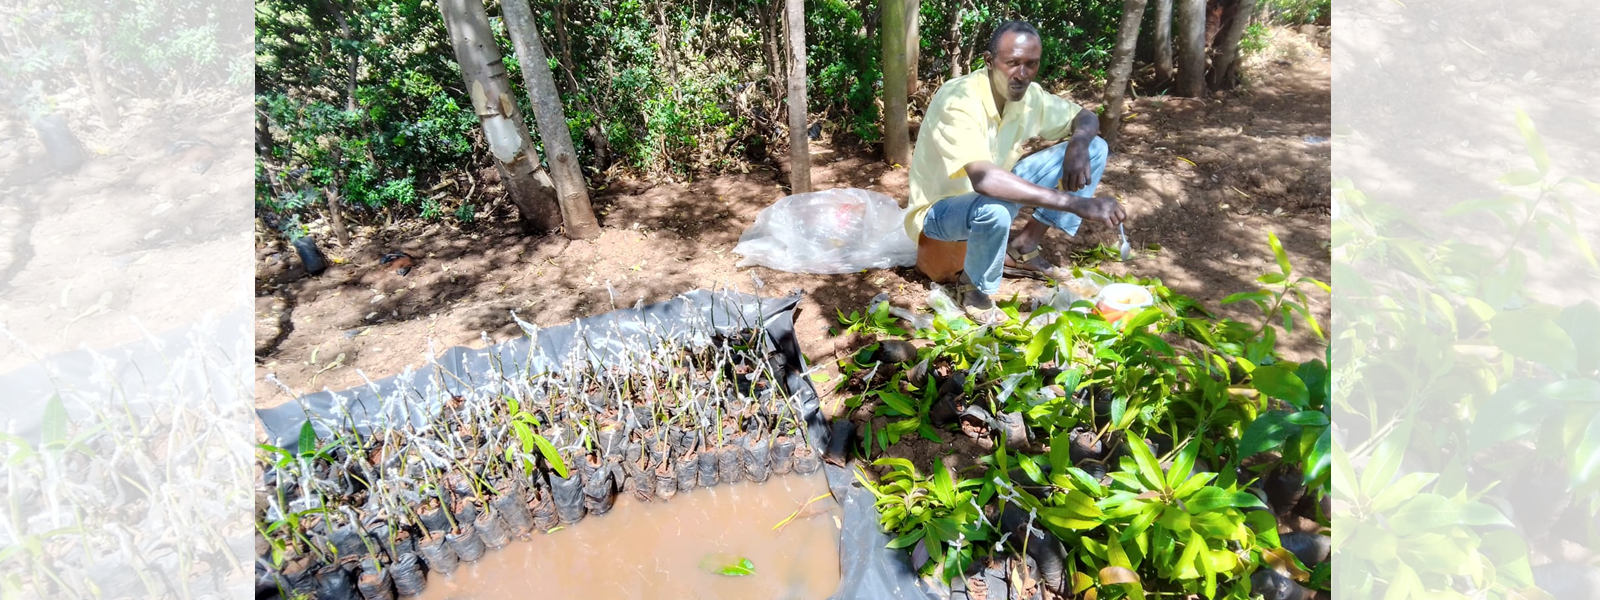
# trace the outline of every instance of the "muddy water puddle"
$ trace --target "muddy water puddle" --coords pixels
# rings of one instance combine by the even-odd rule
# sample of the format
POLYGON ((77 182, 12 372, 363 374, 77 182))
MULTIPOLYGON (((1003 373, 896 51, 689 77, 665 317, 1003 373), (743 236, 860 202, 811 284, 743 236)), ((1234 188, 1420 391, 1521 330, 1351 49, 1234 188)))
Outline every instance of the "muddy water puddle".
POLYGON ((822 474, 777 476, 762 484, 743 482, 681 492, 669 502, 642 502, 620 497, 612 511, 603 516, 586 518, 573 527, 534 536, 530 542, 517 541, 445 576, 432 575, 420 600, 571 599, 598 600, 665 599, 822 600, 834 592, 839 582, 837 506, 830 497, 814 502, 778 532, 772 528, 814 497, 828 493, 822 474), (723 563, 743 558, 754 564, 754 575, 730 576, 708 573, 701 565, 709 556, 723 563))

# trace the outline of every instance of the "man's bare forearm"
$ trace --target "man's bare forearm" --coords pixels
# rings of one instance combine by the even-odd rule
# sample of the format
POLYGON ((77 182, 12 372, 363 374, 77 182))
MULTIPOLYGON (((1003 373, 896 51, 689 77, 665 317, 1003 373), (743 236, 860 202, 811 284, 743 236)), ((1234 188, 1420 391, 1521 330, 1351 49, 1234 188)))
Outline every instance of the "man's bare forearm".
POLYGON ((1038 208, 1052 209, 1079 215, 1078 205, 1081 198, 1050 188, 1039 186, 988 161, 977 161, 967 165, 966 169, 974 190, 979 194, 1038 208))
POLYGON ((1092 110, 1084 109, 1077 114, 1072 122, 1072 129, 1069 144, 1075 144, 1080 143, 1086 145, 1099 135, 1100 127, 1098 117, 1092 110))

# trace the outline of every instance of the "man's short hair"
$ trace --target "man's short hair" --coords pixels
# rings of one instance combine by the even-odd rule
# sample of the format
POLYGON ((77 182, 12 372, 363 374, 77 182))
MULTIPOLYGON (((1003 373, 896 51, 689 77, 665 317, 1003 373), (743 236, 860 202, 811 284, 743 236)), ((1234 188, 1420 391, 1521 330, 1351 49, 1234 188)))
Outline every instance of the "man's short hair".
POLYGON ((1036 28, 1027 22, 1018 20, 1012 20, 1004 23, 997 27, 988 41, 987 50, 992 56, 997 52, 1000 41, 1005 35, 1015 33, 1030 35, 1038 39, 1039 34, 1036 28))

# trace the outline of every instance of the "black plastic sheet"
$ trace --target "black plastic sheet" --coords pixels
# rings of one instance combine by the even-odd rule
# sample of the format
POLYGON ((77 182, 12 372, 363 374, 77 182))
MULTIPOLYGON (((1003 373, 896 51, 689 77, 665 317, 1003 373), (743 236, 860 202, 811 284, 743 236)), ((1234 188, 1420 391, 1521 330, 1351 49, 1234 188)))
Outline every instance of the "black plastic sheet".
MULTIPOLYGON (((407 419, 420 427, 439 412, 441 395, 461 392, 461 387, 485 384, 495 361, 531 373, 563 372, 575 363, 587 362, 592 369, 619 360, 630 341, 689 335, 708 326, 723 334, 750 327, 762 328, 789 365, 786 384, 801 407, 811 453, 808 460, 793 456, 795 470, 803 473, 802 462, 816 463, 829 443, 829 425, 821 416, 818 396, 805 373, 807 366, 795 336, 793 319, 800 293, 778 298, 759 298, 751 295, 695 290, 666 302, 615 311, 547 329, 523 325, 531 334, 484 349, 450 348, 436 357, 433 365, 341 392, 323 391, 277 407, 257 411, 271 444, 293 450, 308 410, 329 421, 353 423, 362 432, 407 419)), ((858 483, 849 470, 829 463, 822 467, 831 492, 843 511, 839 543, 841 584, 829 600, 948 599, 949 591, 918 576, 906 551, 885 548, 892 538, 880 530, 872 494, 858 483)), ((701 469, 718 467, 714 451, 711 456, 685 457, 679 461, 680 474, 697 457, 701 469)), ((676 477, 681 491, 695 477, 676 477)))

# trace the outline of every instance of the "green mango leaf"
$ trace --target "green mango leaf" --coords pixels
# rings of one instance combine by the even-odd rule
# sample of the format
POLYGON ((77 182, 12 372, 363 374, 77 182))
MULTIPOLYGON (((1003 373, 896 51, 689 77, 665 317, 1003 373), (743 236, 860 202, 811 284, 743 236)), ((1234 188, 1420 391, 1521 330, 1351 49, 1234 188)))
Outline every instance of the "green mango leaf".
MULTIPOLYGON (((267 453, 279 456, 281 460, 292 460, 294 456, 286 450, 280 447, 263 444, 257 444, 257 448, 267 453)), ((2 439, 10 436, 0 436, 0 439, 2 439)))
POLYGON ((1156 520, 1161 526, 1169 530, 1177 533, 1186 532, 1191 529, 1190 520, 1190 515, 1184 511, 1173 506, 1163 506, 1160 510, 1159 515, 1156 520))
POLYGON ((1270 397, 1279 399, 1303 410, 1308 408, 1309 394, 1306 384, 1296 373, 1282 364, 1276 364, 1257 368, 1251 375, 1251 384, 1253 388, 1270 397))
POLYGON ((1525 170, 1517 170, 1505 174, 1496 180, 1497 182, 1515 187, 1528 186, 1536 184, 1543 180, 1543 176, 1539 171, 1525 170))
POLYGON ((1268 232, 1268 240, 1282 274, 1286 277, 1290 275, 1292 271, 1290 261, 1284 248, 1275 233, 1268 232))
POLYGON ((1070 431, 1063 428, 1056 431, 1049 441, 1050 447, 1048 456, 1053 473, 1064 473, 1067 468, 1073 467, 1070 457, 1070 431))
POLYGON ((1173 565, 1178 579, 1195 579, 1201 577, 1196 562, 1202 550, 1207 548, 1204 539, 1199 532, 1190 530, 1189 534, 1182 554, 1173 565))
POLYGON ((1091 477, 1088 473, 1077 467, 1069 467, 1062 470, 1070 480, 1074 488, 1095 497, 1099 497, 1105 494, 1105 487, 1091 477))
POLYGON ((1192 440, 1183 447, 1174 458, 1172 466, 1165 475, 1165 484, 1168 489, 1174 489, 1187 480, 1192 471, 1201 443, 1199 440, 1192 440))
POLYGON ((1109 529, 1111 541, 1105 545, 1108 558, 1110 565, 1126 568, 1130 570, 1136 570, 1135 565, 1130 558, 1123 544, 1116 541, 1121 533, 1114 528, 1109 529))
POLYGON ((1230 507, 1243 509, 1252 508, 1266 508, 1259 498, 1249 492, 1241 491, 1231 492, 1223 488, 1212 486, 1206 486, 1184 500, 1188 511, 1192 515, 1208 512, 1230 507))
POLYGON ((890 408, 897 412, 899 416, 913 416, 918 414, 918 413, 911 400, 903 394, 887 390, 879 390, 878 395, 883 402, 890 408))
POLYGON ((1063 326, 1063 322, 1059 320, 1039 329, 1024 348, 1024 360, 1031 365, 1037 363, 1049 342, 1063 326))
POLYGON ((903 471, 915 475, 916 470, 913 464, 908 460, 903 458, 886 457, 872 461, 874 466, 887 467, 899 471, 903 471))
POLYGON ((1158 461, 1151 450, 1142 438, 1129 435, 1126 442, 1138 467, 1138 477, 1147 489, 1154 490, 1163 489, 1165 481, 1158 461))
POLYGON ((1581 372, 1588 372, 1600 367, 1600 306, 1591 300, 1584 300, 1583 302, 1565 307, 1555 321, 1575 344, 1576 362, 1576 369, 1581 372))
POLYGON ((1311 452, 1304 457, 1308 466, 1304 470, 1304 482, 1309 485, 1321 480, 1326 475, 1331 464, 1332 447, 1331 438, 1331 429, 1324 427, 1316 439, 1311 452))
MULTIPOLYGON (((1531 571, 1526 540, 1518 532, 1509 530, 1489 530, 1481 533, 1482 543, 1478 549, 1495 567, 1495 577, 1507 580, 1512 586, 1526 588, 1535 585, 1531 571)), ((1318 568, 1331 564, 1326 562, 1318 568)))
POLYGON ((1073 580, 1071 592, 1075 595, 1080 595, 1094 586, 1094 581, 1084 572, 1074 570, 1072 573, 1073 580))
POLYGON ((1305 427, 1325 427, 1329 425, 1329 420, 1326 414, 1318 410, 1307 410, 1293 413, 1284 418, 1288 423, 1305 427))
POLYGON ((946 506, 950 506, 955 504, 955 492, 949 468, 937 463, 934 466, 934 476, 932 480, 931 487, 939 501, 946 506))
POLYGON ((887 544, 885 548, 898 549, 908 547, 914 544, 923 538, 927 530, 921 526, 912 531, 896 538, 887 544))
POLYGON ((55 394, 50 397, 45 406, 41 424, 40 449, 49 449, 57 447, 65 443, 69 421, 64 405, 59 395, 55 394))
POLYGON ((537 447, 540 453, 561 478, 570 478, 570 473, 564 460, 557 451, 553 444, 541 435, 534 434, 531 439, 537 447))
POLYGON ((1461 505, 1444 496, 1428 493, 1421 493, 1414 496, 1393 512, 1388 520, 1395 535, 1403 537, 1416 533, 1438 530, 1447 527, 1461 525, 1466 514, 1461 505))
MULTIPOLYGON (((1295 374, 1301 379, 1308 391, 1309 406, 1313 409, 1326 406, 1331 392, 1331 379, 1327 365, 1320 359, 1300 364, 1295 374)), ((1326 347, 1331 351, 1331 346, 1326 347)))
POLYGON ((1103 523, 1105 515, 1087 494, 1068 492, 1058 505, 1038 509, 1039 518, 1049 527, 1059 532, 1066 531, 1094 529, 1103 523))
MULTIPOLYGON (((1495 198, 1475 199, 1459 202, 1451 206, 1444 211, 1445 216, 1457 216, 1486 210, 1503 213, 1522 206, 1527 202, 1520 197, 1512 194, 1506 194, 1495 198)), ((1340 285, 1344 285, 1342 279, 1340 285)))
MULTIPOLYGON (((1157 322, 1166 314, 1154 307, 1149 308, 1143 309, 1126 319, 1123 326, 1123 330, 1132 331, 1141 329, 1157 322)), ((1159 342, 1159 337, 1155 339, 1159 342)))
POLYGON ((1269 411, 1260 415, 1247 426, 1241 437, 1238 447, 1240 457, 1246 457, 1277 448, 1282 445, 1285 440, 1299 432, 1299 427, 1288 422, 1289 413, 1285 411, 1269 411))
POLYGON ((1270 293, 1263 291, 1256 291, 1254 292, 1243 292, 1232 294, 1224 298, 1220 303, 1225 305, 1239 302, 1248 301, 1259 303, 1270 301, 1273 297, 1270 293))
MULTIPOLYGON (((1178 485, 1174 490, 1174 496, 1180 498, 1186 498, 1218 477, 1219 473, 1207 472, 1195 473, 1178 485)), ((1222 487, 1229 487, 1232 483, 1220 486, 1222 487)))
POLYGON ((317 436, 313 425, 309 418, 304 423, 299 433, 297 450, 301 456, 307 456, 315 451, 317 436))
POLYGON ((1572 458, 1570 469, 1570 480, 1575 487, 1582 488, 1600 474, 1600 413, 1596 413, 1590 421, 1585 433, 1578 443, 1572 458))
POLYGON ((1542 175, 1548 172, 1550 161, 1541 137, 1535 128, 1531 119, 1523 109, 1519 107, 1515 109, 1517 126, 1524 139, 1530 157, 1534 160, 1538 173, 1542 175))
POLYGON ((1490 320, 1490 338, 1504 351, 1514 356, 1543 364, 1562 373, 1570 372, 1576 368, 1577 351, 1572 339, 1553 319, 1550 311, 1535 308, 1522 310, 1501 312, 1490 320))
POLYGON ((1046 480, 1040 468, 1035 461, 1035 458, 1027 455, 1018 455, 1017 460, 1018 464, 1033 483, 1040 484, 1046 483, 1046 480))
MULTIPOLYGON (((1401 425, 1377 444, 1359 479, 1350 483, 1359 483, 1359 490, 1371 497, 1392 480, 1403 459, 1410 436, 1410 428, 1406 425, 1401 425)), ((1334 485, 1336 490, 1343 486, 1337 479, 1338 474, 1336 470, 1334 485)), ((1352 493, 1358 488, 1349 488, 1352 493)))
POLYGON ((749 576, 755 574, 755 566, 749 559, 722 554, 710 554, 703 558, 699 565, 701 569, 709 573, 727 576, 749 576))
POLYGON ((1274 547, 1282 546, 1277 530, 1278 524, 1275 516, 1269 511, 1247 511, 1245 515, 1245 521, 1248 527, 1255 532, 1257 540, 1263 542, 1265 546, 1274 547))
POLYGON ((1431 483, 1438 479, 1438 474, 1405 474, 1393 483, 1382 486, 1378 491, 1378 496, 1374 496, 1371 508, 1374 512, 1388 512, 1409 499, 1413 498, 1431 483))
POLYGON ((1118 394, 1113 397, 1111 405, 1111 413, 1109 416, 1114 428, 1121 430, 1125 430, 1132 420, 1137 416, 1137 412, 1130 413, 1127 410, 1129 400, 1128 396, 1122 394, 1118 394))

